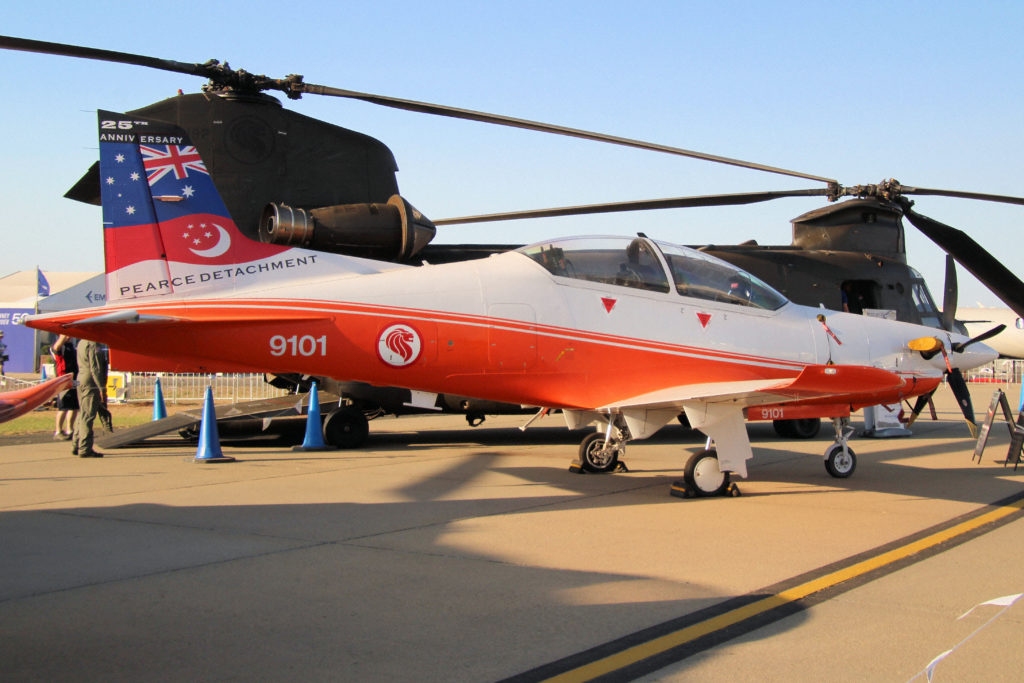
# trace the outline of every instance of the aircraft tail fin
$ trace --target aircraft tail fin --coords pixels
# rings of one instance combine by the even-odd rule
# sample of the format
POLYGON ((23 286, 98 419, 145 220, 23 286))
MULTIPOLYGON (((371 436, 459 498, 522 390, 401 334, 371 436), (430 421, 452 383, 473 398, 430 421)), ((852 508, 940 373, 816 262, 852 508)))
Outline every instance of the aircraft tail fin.
POLYGON ((165 122, 99 110, 100 173, 108 302, 128 299, 234 289, 254 285, 264 286, 302 277, 378 272, 383 263, 255 241, 244 235, 232 219, 199 152, 183 129, 165 122))

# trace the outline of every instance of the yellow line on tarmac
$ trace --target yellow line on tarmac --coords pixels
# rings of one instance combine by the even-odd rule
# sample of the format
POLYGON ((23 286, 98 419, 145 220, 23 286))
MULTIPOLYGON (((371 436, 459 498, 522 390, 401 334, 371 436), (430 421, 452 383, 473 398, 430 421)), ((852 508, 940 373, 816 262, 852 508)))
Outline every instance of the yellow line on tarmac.
POLYGON ((588 681, 613 672, 773 609, 796 601, 906 558, 1020 511, 1024 508, 1024 499, 1021 499, 920 539, 743 606, 592 662, 548 679, 553 682, 564 683, 588 681))

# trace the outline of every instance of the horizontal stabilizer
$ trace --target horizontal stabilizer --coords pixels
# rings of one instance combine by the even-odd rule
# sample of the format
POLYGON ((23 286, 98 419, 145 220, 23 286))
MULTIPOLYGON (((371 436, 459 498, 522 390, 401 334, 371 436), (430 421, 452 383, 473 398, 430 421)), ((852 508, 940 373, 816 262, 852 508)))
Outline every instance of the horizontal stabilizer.
POLYGON ((65 374, 53 379, 22 389, 0 393, 0 422, 5 422, 20 416, 31 411, 50 400, 62 391, 71 388, 73 381, 72 374, 65 374))

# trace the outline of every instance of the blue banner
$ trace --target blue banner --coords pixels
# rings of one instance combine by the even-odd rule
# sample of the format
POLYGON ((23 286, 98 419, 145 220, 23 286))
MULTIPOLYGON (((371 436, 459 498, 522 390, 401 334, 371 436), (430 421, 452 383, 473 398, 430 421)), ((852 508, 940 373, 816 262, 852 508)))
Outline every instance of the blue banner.
POLYGON ((4 334, 0 340, 6 347, 5 353, 9 358, 4 364, 4 372, 9 373, 29 373, 34 372, 35 357, 35 330, 20 324, 23 318, 34 313, 34 309, 14 308, 0 308, 0 329, 4 334))

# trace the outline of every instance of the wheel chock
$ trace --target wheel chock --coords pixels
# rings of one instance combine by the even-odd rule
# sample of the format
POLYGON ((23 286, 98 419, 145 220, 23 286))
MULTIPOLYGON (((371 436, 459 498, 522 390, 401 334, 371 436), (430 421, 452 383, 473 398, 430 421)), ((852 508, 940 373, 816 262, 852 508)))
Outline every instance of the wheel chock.
MULTIPOLYGON (((693 490, 691 486, 681 479, 673 482, 670 488, 670 495, 676 497, 684 499, 699 497, 696 491, 693 490)), ((739 497, 742 495, 738 486, 733 481, 721 495, 727 497, 739 497)))
POLYGON ((618 461, 613 469, 603 472, 593 472, 584 468, 580 460, 575 458, 571 463, 568 469, 569 472, 580 474, 607 474, 623 472, 624 473, 628 473, 629 469, 623 461, 618 461))
POLYGON ((686 499, 695 497, 696 495, 685 481, 679 480, 673 482, 670 488, 670 495, 679 498, 686 499))

